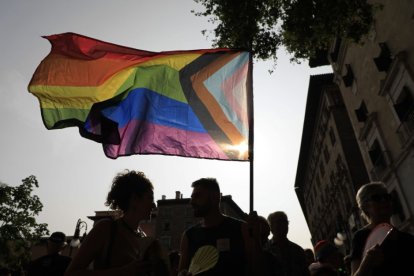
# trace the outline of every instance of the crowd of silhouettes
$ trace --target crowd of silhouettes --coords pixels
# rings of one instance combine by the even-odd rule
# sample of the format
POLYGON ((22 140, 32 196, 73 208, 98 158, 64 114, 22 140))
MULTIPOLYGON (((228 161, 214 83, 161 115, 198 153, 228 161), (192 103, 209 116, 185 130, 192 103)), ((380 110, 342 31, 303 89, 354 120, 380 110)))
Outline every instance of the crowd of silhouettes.
POLYGON ((139 227, 140 221, 149 219, 152 211, 155 207, 152 182, 142 172, 126 170, 120 173, 113 179, 112 186, 107 196, 106 205, 122 214, 117 219, 103 219, 97 223, 86 237, 73 260, 60 254, 66 244, 66 236, 60 232, 53 233, 48 240, 48 254, 30 263, 27 275, 66 275, 120 275, 187 276, 195 274, 205 276, 214 275, 307 276, 337 276, 350 275, 354 276, 375 275, 414 275, 414 267, 411 263, 414 259, 414 236, 399 230, 390 223, 393 212, 391 197, 384 183, 374 182, 363 185, 357 192, 356 201, 367 224, 353 235, 351 249, 348 256, 332 242, 327 239, 316 242, 313 248, 304 249, 287 237, 290 225, 287 214, 283 211, 276 211, 268 215, 267 219, 253 212, 242 219, 237 219, 223 213, 220 208, 221 196, 219 184, 215 178, 201 178, 191 183, 192 191, 190 202, 194 212, 194 216, 200 218, 200 222, 186 229, 182 235, 180 248, 167 253, 156 238, 148 237, 139 227), (372 242, 378 227, 389 227, 390 231, 378 243, 372 242))

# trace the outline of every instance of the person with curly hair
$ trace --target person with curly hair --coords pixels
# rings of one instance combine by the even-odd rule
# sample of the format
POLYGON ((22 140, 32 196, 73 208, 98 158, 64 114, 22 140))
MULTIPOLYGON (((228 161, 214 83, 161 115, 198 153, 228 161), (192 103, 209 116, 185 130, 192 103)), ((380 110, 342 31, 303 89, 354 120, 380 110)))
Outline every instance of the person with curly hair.
POLYGON ((120 217, 116 219, 104 219, 98 222, 85 239, 77 254, 66 271, 66 276, 75 275, 149 275, 168 275, 168 270, 167 265, 162 258, 162 249, 158 241, 147 237, 143 231, 139 228, 140 221, 150 219, 151 212, 155 207, 153 191, 153 185, 143 172, 127 170, 118 174, 113 180, 111 188, 107 196, 106 204, 111 209, 120 212, 120 217))

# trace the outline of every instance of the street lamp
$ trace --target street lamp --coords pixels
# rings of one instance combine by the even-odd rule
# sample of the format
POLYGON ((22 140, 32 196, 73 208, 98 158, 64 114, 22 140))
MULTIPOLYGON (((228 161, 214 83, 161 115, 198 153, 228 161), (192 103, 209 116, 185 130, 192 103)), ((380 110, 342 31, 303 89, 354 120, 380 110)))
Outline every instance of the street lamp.
POLYGON ((80 219, 77 220, 79 221, 77 221, 74 235, 70 243, 70 254, 68 255, 71 255, 72 251, 73 248, 77 248, 83 240, 87 233, 87 226, 86 222, 85 222, 80 219), (84 230, 82 237, 80 239, 80 233, 81 229, 85 229, 84 230))

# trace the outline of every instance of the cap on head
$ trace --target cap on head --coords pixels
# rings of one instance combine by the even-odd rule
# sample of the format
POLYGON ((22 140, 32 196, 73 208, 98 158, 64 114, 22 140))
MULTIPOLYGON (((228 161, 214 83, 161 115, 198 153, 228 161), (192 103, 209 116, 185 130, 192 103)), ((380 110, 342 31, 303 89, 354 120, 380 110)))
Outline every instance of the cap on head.
POLYGON ((322 261, 338 250, 334 245, 326 240, 321 240, 314 246, 315 257, 317 261, 322 261))
POLYGON ((62 232, 54 232, 54 234, 53 232, 49 238, 49 242, 50 241, 57 244, 61 244, 66 242, 66 235, 62 232))

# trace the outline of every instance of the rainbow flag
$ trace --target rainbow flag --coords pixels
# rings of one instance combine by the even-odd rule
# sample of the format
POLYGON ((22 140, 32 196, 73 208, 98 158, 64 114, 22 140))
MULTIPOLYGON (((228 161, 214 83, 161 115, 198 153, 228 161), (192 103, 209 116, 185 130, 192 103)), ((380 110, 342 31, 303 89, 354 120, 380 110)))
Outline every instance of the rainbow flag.
POLYGON ((38 98, 44 123, 47 129, 56 129, 74 126, 78 127, 82 136, 103 144, 103 148, 107 157, 114 158, 136 154, 159 154, 225 160, 248 160, 249 122, 248 106, 252 100, 249 66, 251 56, 249 52, 227 49, 212 49, 183 51, 151 52, 121 46, 72 33, 64 33, 45 37, 52 45, 51 51, 37 68, 27 89, 38 98))

